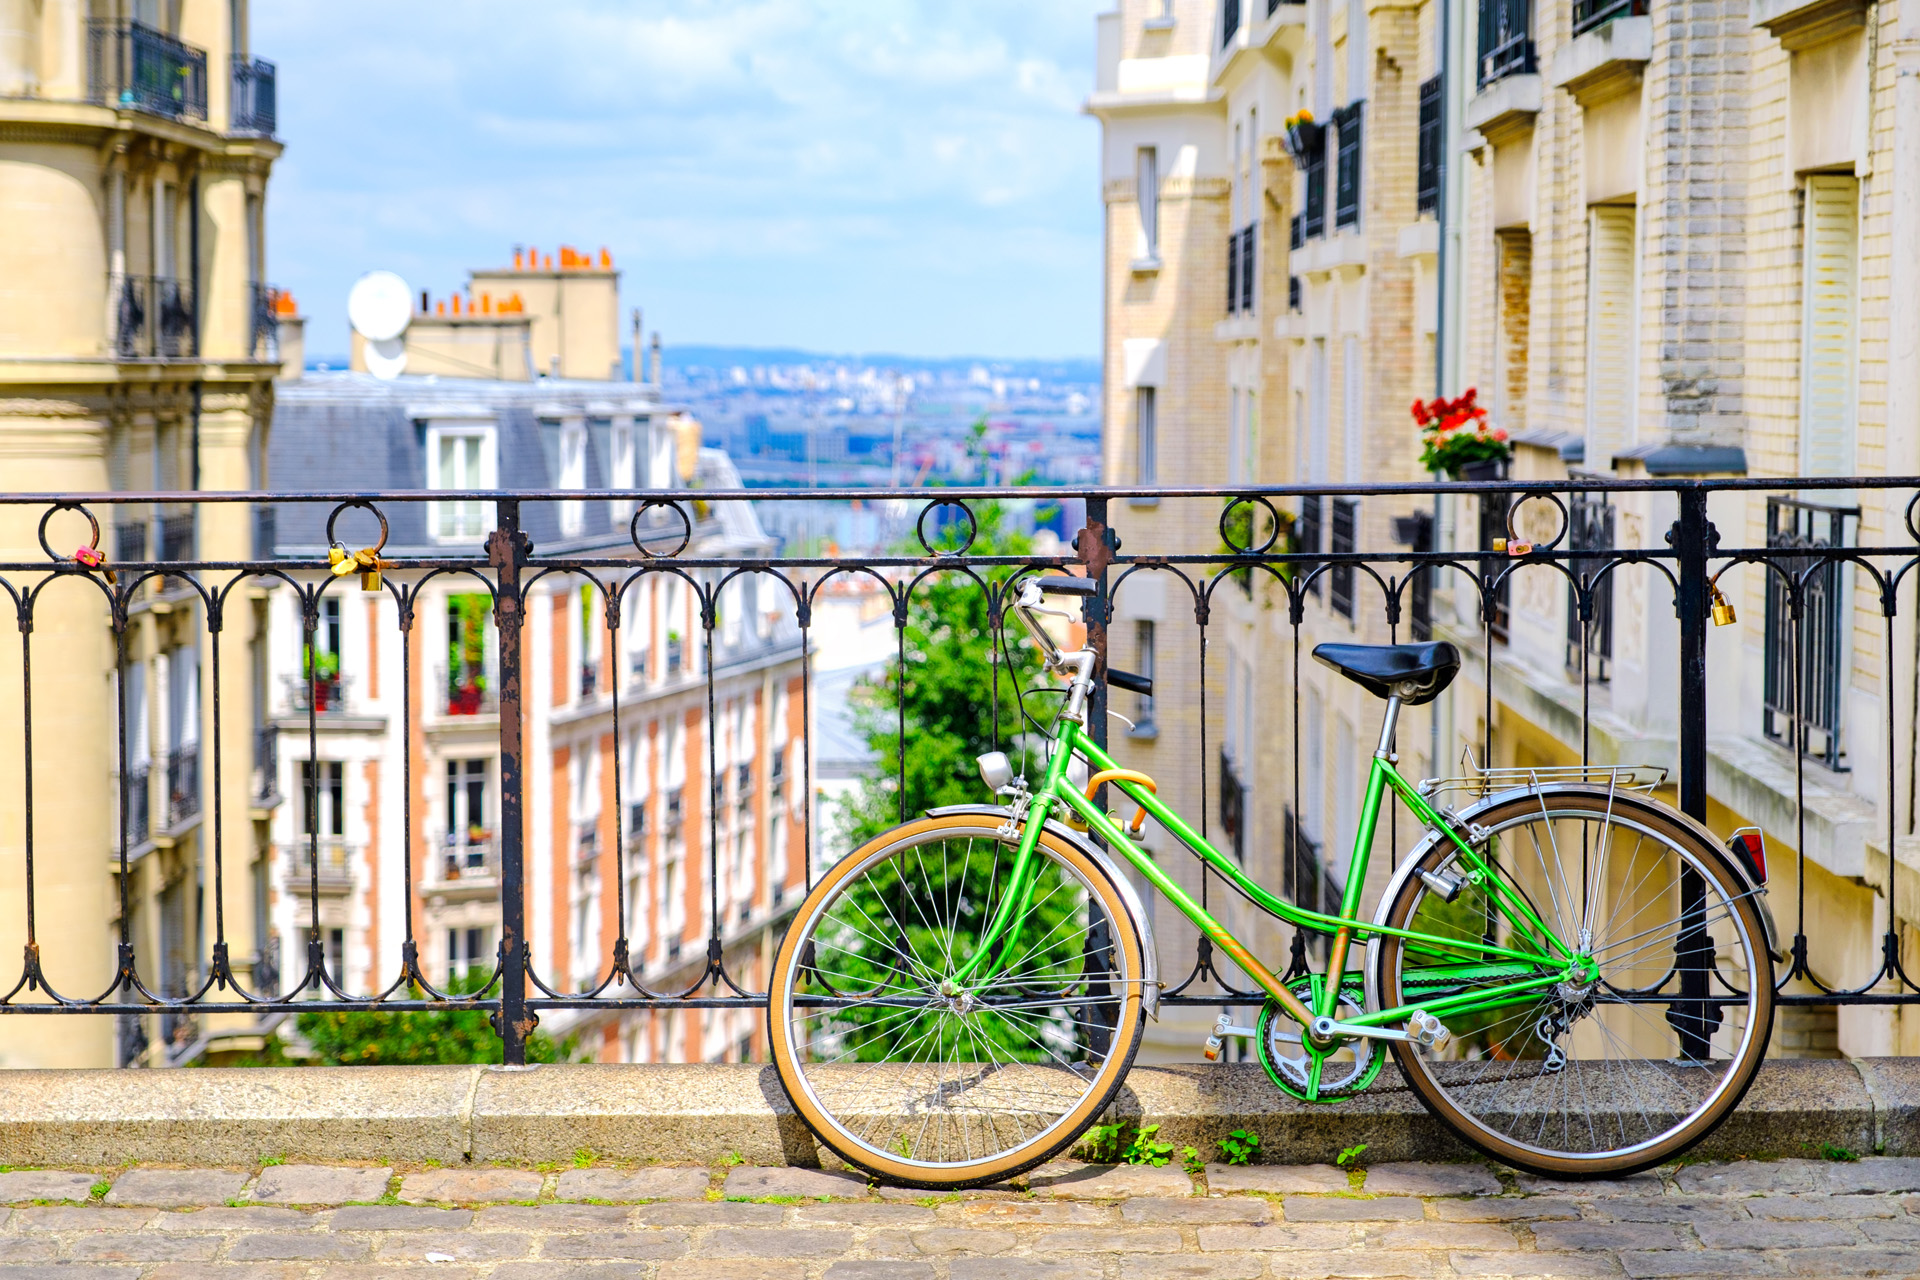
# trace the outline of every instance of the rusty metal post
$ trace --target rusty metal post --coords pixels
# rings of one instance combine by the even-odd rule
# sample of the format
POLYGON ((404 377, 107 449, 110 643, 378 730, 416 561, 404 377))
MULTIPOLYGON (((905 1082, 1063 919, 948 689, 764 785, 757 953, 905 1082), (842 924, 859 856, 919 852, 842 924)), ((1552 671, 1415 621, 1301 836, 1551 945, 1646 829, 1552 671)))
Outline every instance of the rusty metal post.
POLYGON ((502 970, 502 985, 495 1029, 502 1039, 505 1064, 524 1065, 527 1040, 535 1023, 526 1006, 526 954, 522 681, 521 644, 525 612, 519 573, 532 548, 520 528, 519 500, 502 498, 496 501, 496 527, 486 542, 489 560, 496 573, 495 618, 500 640, 499 701, 500 795, 498 831, 501 849, 502 917, 499 953, 502 970))

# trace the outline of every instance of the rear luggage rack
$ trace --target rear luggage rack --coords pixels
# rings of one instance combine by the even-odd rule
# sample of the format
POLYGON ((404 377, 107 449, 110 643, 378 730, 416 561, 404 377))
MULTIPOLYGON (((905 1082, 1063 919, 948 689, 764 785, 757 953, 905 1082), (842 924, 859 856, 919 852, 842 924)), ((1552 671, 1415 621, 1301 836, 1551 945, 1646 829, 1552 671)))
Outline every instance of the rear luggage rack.
POLYGON ((1604 788, 1610 792, 1627 791, 1650 793, 1666 783, 1669 771, 1663 767, 1647 765, 1581 765, 1514 768, 1479 768, 1470 749, 1463 754, 1464 774, 1456 777, 1423 779, 1416 789, 1431 802, 1443 794, 1457 793, 1478 799, 1499 792, 1518 789, 1531 790, 1550 785, 1582 784, 1604 788))

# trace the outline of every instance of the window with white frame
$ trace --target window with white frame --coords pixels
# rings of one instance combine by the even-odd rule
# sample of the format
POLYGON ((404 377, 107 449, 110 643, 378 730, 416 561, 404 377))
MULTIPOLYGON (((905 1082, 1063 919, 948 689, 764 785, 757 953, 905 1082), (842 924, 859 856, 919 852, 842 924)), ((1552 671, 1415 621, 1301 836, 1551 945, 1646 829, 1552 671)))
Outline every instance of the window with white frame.
MULTIPOLYGON (((428 489, 438 490, 469 491, 494 489, 497 485, 496 436, 492 424, 461 424, 429 424, 425 433, 428 489)), ((446 542, 477 541, 485 537, 491 527, 490 504, 481 500, 443 500, 430 503, 429 525, 436 540, 446 542)))
MULTIPOLYGON (((565 490, 580 490, 586 488, 588 431, 582 422, 570 420, 561 425, 558 434, 558 458, 556 472, 556 487, 565 490)), ((560 503, 559 525, 562 536, 577 537, 583 530, 584 514, 581 502, 560 503)))
MULTIPOLYGON (((635 426, 632 420, 623 418, 612 422, 609 441, 608 487, 616 489, 630 489, 635 487, 638 470, 638 452, 635 436, 645 428, 635 426)), ((616 499, 609 502, 609 519, 617 526, 624 526, 631 518, 635 503, 626 499, 616 499)))
POLYGON ((1137 482, 1144 485, 1158 483, 1157 452, 1156 391, 1153 386, 1141 386, 1136 389, 1136 452, 1137 482))
POLYGON ((1137 150, 1137 197, 1141 228, 1140 257, 1145 262, 1157 262, 1159 257, 1159 177, 1156 147, 1142 147, 1137 150))

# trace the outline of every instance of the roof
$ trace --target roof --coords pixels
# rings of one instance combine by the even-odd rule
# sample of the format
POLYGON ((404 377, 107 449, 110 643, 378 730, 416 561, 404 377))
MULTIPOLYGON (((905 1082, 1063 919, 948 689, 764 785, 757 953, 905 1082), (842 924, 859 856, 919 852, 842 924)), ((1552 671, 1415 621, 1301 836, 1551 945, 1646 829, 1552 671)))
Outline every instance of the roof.
MULTIPOLYGON (((267 472, 277 492, 426 490, 425 421, 490 418, 496 433, 496 474, 503 489, 551 489, 560 487, 539 426, 542 419, 587 418, 588 432, 585 489, 612 489, 609 458, 611 420, 623 417, 644 423, 676 411, 646 384, 560 379, 521 382, 412 376, 383 380, 364 373, 324 372, 277 384, 267 472)), ((578 534, 562 536, 559 502, 524 503, 521 526, 541 551, 628 546, 629 531, 605 500, 582 501, 578 534)), ((274 554, 304 558, 324 552, 329 508, 322 504, 276 503, 274 554)), ((427 538, 427 505, 395 502, 382 508, 391 526, 386 550, 395 555, 444 553, 446 547, 427 538)), ((724 503, 701 533, 764 547, 768 539, 749 503, 724 503)), ((742 484, 730 458, 719 450, 701 449, 692 488, 738 488, 742 484)), ((343 520, 339 532, 345 541, 366 536, 364 516, 343 520)), ((677 542, 680 525, 671 521, 661 537, 677 542)))

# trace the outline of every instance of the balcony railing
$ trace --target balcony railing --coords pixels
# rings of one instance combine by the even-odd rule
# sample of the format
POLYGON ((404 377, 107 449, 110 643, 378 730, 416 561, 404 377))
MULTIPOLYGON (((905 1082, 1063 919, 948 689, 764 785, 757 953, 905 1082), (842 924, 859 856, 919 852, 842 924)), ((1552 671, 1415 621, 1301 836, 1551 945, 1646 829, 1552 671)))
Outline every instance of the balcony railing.
POLYGON ((1848 520, 1858 520, 1859 508, 1831 506, 1784 498, 1770 498, 1767 511, 1768 548, 1805 554, 1787 555, 1774 562, 1781 572, 1767 576, 1764 640, 1764 726, 1767 737, 1791 747, 1797 742, 1799 752, 1836 771, 1845 768, 1842 716, 1847 657, 1843 562, 1825 554, 1847 546, 1848 520))
POLYGON ((1479 0, 1478 57, 1478 84, 1485 86, 1509 75, 1534 73, 1536 69, 1535 48, 1532 36, 1533 0, 1479 0))
POLYGON ((279 858, 282 868, 282 886, 289 893, 304 897, 316 884, 322 896, 335 896, 350 892, 355 882, 351 867, 353 847, 340 836, 319 836, 316 842, 305 836, 300 837, 280 847, 279 858))
POLYGON ((1643 16, 1648 13, 1647 0, 1575 0, 1572 13, 1572 32, 1576 36, 1597 28, 1618 18, 1632 16, 1643 16))
POLYGON ((1362 146, 1364 102, 1354 101, 1334 112, 1334 121, 1337 127, 1337 166, 1334 205, 1334 222, 1336 229, 1359 224, 1362 205, 1362 146))
POLYGON ((1442 102, 1443 76, 1436 75, 1420 85, 1419 94, 1418 141, 1416 187, 1416 214, 1437 213, 1439 204, 1442 138, 1442 102))
POLYGON ((443 837, 433 868, 433 879, 441 885, 466 884, 493 886, 501 879, 501 863, 498 841, 493 835, 470 833, 463 837, 450 833, 443 837))
MULTIPOLYGON (((1258 786, 1221 765, 1217 694, 1200 711, 1201 690, 1215 688, 1230 649, 1222 630, 1258 618, 1257 634, 1279 647, 1255 654, 1262 746, 1286 743, 1298 709, 1326 675, 1307 662, 1296 685, 1290 657, 1297 642, 1304 652, 1321 638, 1408 639, 1426 633, 1459 645, 1466 664, 1445 710, 1450 733, 1472 741, 1478 759, 1514 759, 1519 748, 1582 759, 1589 727, 1602 723, 1617 742, 1622 716, 1649 750, 1672 750, 1680 807, 1704 821, 1722 740, 1739 739, 1748 758, 1773 759, 1790 778, 1774 785, 1765 819, 1785 836, 1812 814, 1796 808, 1808 772, 1829 761, 1847 765, 1846 735, 1883 743, 1902 707, 1912 706, 1915 654, 1904 630, 1912 592, 1882 595, 1920 570, 1920 539, 1900 515, 1920 507, 1912 477, 1724 480, 1573 478, 1508 481, 1495 474, 1467 483, 1247 486, 1231 489, 916 490, 812 491, 704 491, 703 504, 841 501, 900 502, 920 510, 925 528, 941 527, 938 511, 973 510, 1017 496, 1083 505, 1089 527, 1123 534, 1121 546, 1085 535, 1063 544, 1097 586, 1089 617, 1131 617, 1136 578, 1158 582, 1160 653, 1198 655, 1193 663, 1165 661, 1153 699, 1162 725, 1190 724, 1195 741, 1182 758, 1196 791, 1207 798, 1192 811, 1222 841, 1241 839, 1245 857, 1302 902, 1326 893, 1322 854, 1314 840, 1347 815, 1325 813, 1333 785, 1307 805, 1307 779, 1286 766, 1335 740, 1333 708, 1323 703, 1323 741, 1304 744, 1299 758, 1284 756, 1258 786), (1563 603, 1584 619, 1613 615, 1607 663, 1617 678, 1605 686, 1590 649, 1578 672, 1561 662, 1568 636, 1559 611, 1563 603), (1715 586, 1737 601, 1753 600, 1752 614, 1715 646, 1716 661, 1751 663, 1751 673, 1708 666, 1710 608, 1715 586), (1884 544, 1859 545, 1851 506, 1817 504, 1825 493, 1872 505, 1884 544), (1127 501, 1145 495, 1184 513, 1182 520, 1143 525, 1127 514, 1127 501), (1228 527, 1285 533, 1257 551, 1220 546, 1228 527), (1649 709, 1621 695, 1629 661, 1635 665, 1630 694, 1649 687, 1661 690, 1662 705, 1649 709), (1222 588, 1226 577, 1252 582, 1253 609, 1222 588), (1255 506, 1255 519, 1240 526, 1223 519, 1229 503, 1255 506), (1618 612, 1609 610, 1605 584, 1621 582, 1618 612), (1369 531, 1395 529, 1392 544, 1368 544, 1369 531), (1877 681, 1877 697, 1853 697, 1856 682, 1877 681), (1841 708, 1876 717, 1874 724, 1845 723, 1841 708), (1552 711, 1543 719, 1516 712, 1516 701, 1552 711), (1744 702, 1740 690, 1765 683, 1766 697, 1744 702), (1874 656, 1863 664, 1854 655, 1864 633, 1874 656), (1761 546, 1741 533, 1748 527, 1769 530, 1761 546), (1304 832, 1282 815, 1282 804, 1289 815, 1307 815, 1304 832), (1804 751, 1773 751, 1769 739, 1804 751), (1707 517, 1711 497, 1719 535, 1707 517), (1204 530, 1181 542, 1180 529, 1204 530), (1351 623, 1333 608, 1351 609, 1351 623)), ((591 573, 626 589, 654 574, 671 574, 692 596, 692 633, 677 638, 680 648, 704 651, 710 625, 720 628, 722 581, 728 575, 760 576, 770 590, 788 593, 793 678, 799 678, 803 653, 817 653, 811 622, 816 606, 849 572, 872 573, 885 583, 912 626, 932 622, 926 611, 960 591, 1004 592, 1012 578, 1035 571, 1058 571, 1061 553, 987 555, 952 543, 936 558, 932 551, 829 558, 703 555, 698 547, 650 560, 523 551, 490 559, 477 548, 424 560, 396 555, 389 581, 409 592, 452 571, 481 578, 502 599, 522 599, 545 578, 591 573)), ((584 1006, 595 1014, 685 1007, 684 983, 669 992, 626 981, 586 998, 543 971, 549 903, 531 891, 535 876, 551 874, 546 857, 565 859, 572 849, 537 850, 527 833, 552 817, 537 809, 538 791, 525 788, 526 809, 492 796, 484 809, 498 825, 447 834, 427 823, 442 821, 419 789, 426 766, 414 757, 412 803, 382 801, 382 822, 397 831, 396 848, 416 850, 409 874, 439 902, 480 899, 511 949, 494 987, 473 997, 474 1005, 500 1016, 509 1061, 524 1055, 520 1031, 532 1015, 584 1006)), ((602 973, 629 944, 635 956, 679 946, 681 971, 694 979, 702 1004, 743 1009, 764 1005, 748 978, 727 968, 725 945, 737 929, 737 899, 722 896, 717 911, 706 887, 725 884, 735 846, 720 836, 738 829, 742 788, 737 756, 723 756, 719 741, 685 742, 682 782, 657 773, 645 803, 656 804, 654 832, 632 817, 633 793, 609 797, 627 820, 602 830, 600 854, 623 868, 622 885, 638 872, 653 877, 648 894, 658 894, 669 862, 634 865, 635 857, 677 859, 678 885, 694 886, 674 908, 690 913, 685 925, 652 938, 609 937, 601 953, 602 973), (725 806, 709 803, 712 783, 703 764, 724 760, 725 806)), ((101 998, 60 1003, 26 983, 0 1013, 140 1015, 156 1041, 162 1026, 189 1027, 212 1012, 296 1012, 317 974, 298 948, 281 974, 226 969, 229 940, 220 916, 208 915, 203 947, 187 931, 177 972, 200 977, 167 986, 156 1008, 145 995, 118 985, 101 998), (235 998, 236 984, 254 1003, 235 998)), ((157 827, 198 809, 201 789, 218 796, 260 763, 243 738, 223 744, 213 736, 152 766, 166 781, 150 780, 139 754, 140 719, 110 723, 113 769, 95 780, 74 774, 59 803, 94 803, 109 809, 116 780, 124 791, 117 852, 130 866, 157 827), (166 809, 149 825, 145 806, 150 795, 166 809)), ((1782 966, 1780 1004, 1805 1005, 1913 1003, 1920 990, 1905 970, 1901 932, 1912 918, 1909 903, 1879 917, 1880 946, 1861 945, 1846 953, 1873 956, 1856 971, 1815 973, 1809 955, 1808 919, 1790 894, 1775 893, 1773 904, 1790 961, 1782 966), (1844 992, 1821 987, 1821 981, 1848 983, 1844 992)), ((795 820, 790 892, 799 893, 838 849, 816 848, 815 744, 805 737, 821 707, 800 697, 792 712, 800 737, 791 745, 783 794, 795 820)), ((68 561, 38 559, 0 564, 0 585, 18 605, 21 625, 0 633, 0 646, 38 646, 51 628, 31 626, 47 599, 68 610, 79 596, 60 584, 88 571, 68 561)), ((1869 779, 1863 748, 1845 788, 1879 807, 1868 836, 1881 849, 1895 847, 1904 805, 1913 774, 1910 753, 1876 749, 1869 779)), ((500 762, 490 777, 530 777, 542 765, 522 743, 529 710, 517 683, 499 687, 499 724, 473 727, 490 739, 483 753, 500 762)), ((43 702, 37 699, 23 721, 0 725, 0 759, 19 761, 32 749, 36 765, 57 773, 57 743, 43 702)), ((93 956, 118 932, 104 910, 96 918, 63 920, 59 933, 43 929, 40 944, 56 965, 71 954, 93 956)), ((194 495, 124 493, 85 504, 102 525, 136 524, 140 512, 194 509, 194 495)), ((1222 986, 1196 953, 1190 974, 1168 972, 1169 1004, 1247 1004, 1247 992, 1222 986)), ((425 942, 414 915, 395 912, 393 928, 379 931, 381 953, 354 971, 389 975, 425 942)), ((24 824, 16 881, 34 895, 34 863, 86 855, 56 843, 57 823, 24 824)), ((24 525, 49 518, 51 545, 74 545, 72 526, 85 518, 33 494, 0 494, 24 525)), ((250 850, 208 840, 199 848, 209 887, 223 875, 229 896, 240 892, 255 863, 250 850)), ((518 529, 523 506, 563 499, 611 501, 618 493, 576 491, 563 494, 505 491, 484 500, 496 528, 518 529)), ((924 803, 911 776, 873 777, 872 794, 906 817, 924 803)), ((104 635, 126 614, 132 574, 111 586, 96 574, 99 625, 104 635)), ((720 706, 730 695, 703 663, 689 684, 712 684, 708 690, 668 690, 673 707, 720 706)), ((415 528, 424 526, 413 505, 434 500, 427 492, 372 494, 366 500, 415 528)), ((404 689, 421 677, 421 645, 393 644, 400 669, 382 672, 382 688, 404 689)), ((489 636, 501 655, 524 659, 525 613, 502 610, 503 624, 489 636)), ((1002 699, 996 722, 984 711, 983 737, 998 748, 1018 748, 1019 720, 1002 699)), ((303 887, 291 871, 305 856, 291 840, 292 857, 272 861, 273 888, 299 899, 314 893, 311 876, 303 887)), ((633 736, 610 734, 602 775, 616 781, 631 778, 633 736)), ((169 566, 169 571, 206 585, 234 582, 232 562, 194 561, 169 566)), ((1891 900, 1897 867, 1869 860, 1842 870, 1891 900)), ((1785 857, 1799 862, 1797 883, 1809 884, 1822 844, 1788 837, 1785 857)), ((1423 767, 1429 721, 1404 721, 1398 749, 1423 767)), ((1089 733, 1102 742, 1109 731, 1104 685, 1088 706, 1089 733)), ((127 962, 132 972, 153 972, 157 960, 135 929, 127 962)), ((379 991, 345 992, 339 1007, 383 1010, 379 991)), ((172 628, 206 627, 206 611, 178 609, 164 621, 172 628)), ((622 729, 638 729, 669 708, 625 709, 622 729)), ((751 868, 766 901, 775 889, 767 862, 751 868)), ((321 519, 334 504, 302 495, 275 495, 281 503, 320 503, 321 519)), ((980 610, 990 627, 1012 627, 1005 611, 980 610)), ((246 727, 245 718, 212 716, 203 731, 216 735, 229 718, 246 727)), ((1095 647, 1106 644, 1105 627, 1095 623, 1088 634, 1095 647)), ((414 742, 411 725, 395 726, 395 742, 414 742)), ((295 918, 316 919, 318 902, 305 902, 295 918)), ((242 681, 229 667, 224 686, 230 697, 242 681)), ((660 746, 648 747, 657 770, 667 762, 660 746)), ((400 884, 382 865, 383 890, 400 884)), ((285 571, 285 560, 246 567, 285 571)), ((408 713, 432 720, 432 710, 415 705, 408 713)), ((948 528, 965 530, 965 517, 944 521, 948 528)), ((743 788, 749 794, 763 779, 750 775, 743 788)), ((773 709, 762 706, 760 724, 769 724, 773 709)), ((41 787, 38 803, 48 806, 50 789, 41 787)), ((263 500, 242 494, 221 497, 246 502, 263 500)), ((23 913, 28 902, 13 902, 6 910, 23 913)), ((337 694, 345 681, 324 681, 337 694)), ((13 990, 19 975, 0 979, 13 990)), ((340 865, 328 845, 329 868, 340 865)))
POLYGON ((176 828, 199 815, 201 806, 200 791, 200 756, 198 743, 182 746, 169 753, 166 759, 166 771, 168 798, 168 828, 176 828))
POLYGON ((94 102, 175 119, 203 122, 207 119, 207 53, 139 22, 119 23, 96 21, 89 23, 89 99, 94 102))
POLYGON ((151 771, 147 765, 143 764, 128 771, 123 780, 125 831, 127 840, 132 847, 147 843, 151 833, 151 771))
POLYGON ((165 276, 113 275, 109 282, 109 294, 114 301, 113 350, 120 359, 190 359, 198 353, 192 282, 165 276))
POLYGON ((289 709, 296 715, 305 716, 311 711, 314 715, 329 716, 343 716, 347 710, 347 692, 351 677, 323 671, 312 679, 300 676, 283 677, 289 709))
POLYGON ((232 61, 231 132, 270 136, 277 131, 277 114, 276 68, 274 63, 244 55, 234 55, 232 61))
POLYGON ((279 360, 279 320, 276 308, 281 292, 277 286, 256 281, 249 284, 250 314, 249 352, 253 358, 266 361, 279 360))

